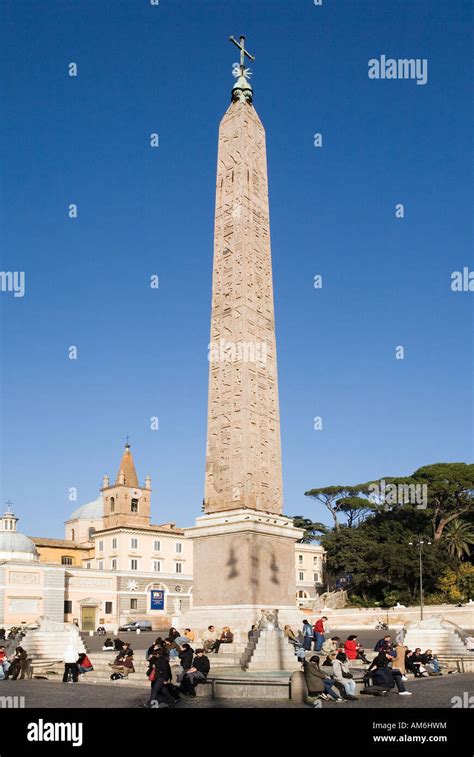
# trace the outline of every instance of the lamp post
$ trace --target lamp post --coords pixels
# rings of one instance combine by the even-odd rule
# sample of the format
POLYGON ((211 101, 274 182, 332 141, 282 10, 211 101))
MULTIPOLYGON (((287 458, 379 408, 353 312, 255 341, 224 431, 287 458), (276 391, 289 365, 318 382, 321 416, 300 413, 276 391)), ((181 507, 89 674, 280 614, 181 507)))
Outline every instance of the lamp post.
POLYGON ((423 564, 422 555, 423 545, 431 546, 431 541, 425 541, 420 537, 417 542, 410 541, 408 544, 410 546, 414 546, 418 548, 419 556, 419 574, 420 596, 420 620, 423 620, 424 596, 423 595, 423 564))

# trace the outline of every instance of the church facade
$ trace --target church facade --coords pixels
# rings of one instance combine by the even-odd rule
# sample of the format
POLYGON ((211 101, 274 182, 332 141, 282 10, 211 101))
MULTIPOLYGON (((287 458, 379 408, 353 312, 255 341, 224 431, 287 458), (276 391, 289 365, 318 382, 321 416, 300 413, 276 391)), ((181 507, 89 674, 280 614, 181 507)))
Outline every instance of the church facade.
MULTIPOLYGON (((18 519, 9 508, 0 521, 0 627, 30 623, 42 615, 58 621, 76 622, 83 631, 95 630, 101 624, 110 632, 131 621, 146 619, 157 629, 180 624, 180 616, 193 607, 193 541, 187 537, 187 532, 172 522, 153 525, 150 518, 151 496, 151 478, 147 476, 143 485, 139 483, 130 446, 127 444, 120 463, 118 474, 113 482, 105 475, 98 499, 76 509, 65 522, 65 539, 42 537, 27 537, 17 531, 18 519)), ((294 567, 297 590, 294 604, 303 606, 323 589, 324 577, 324 550, 318 545, 296 543, 294 567)))

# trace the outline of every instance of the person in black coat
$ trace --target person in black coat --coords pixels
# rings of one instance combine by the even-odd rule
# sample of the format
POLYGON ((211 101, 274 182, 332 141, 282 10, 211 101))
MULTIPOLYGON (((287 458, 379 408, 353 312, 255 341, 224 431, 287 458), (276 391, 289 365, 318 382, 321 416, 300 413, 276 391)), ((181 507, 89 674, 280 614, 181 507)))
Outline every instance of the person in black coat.
POLYGON ((178 654, 180 661, 182 667, 184 672, 188 671, 192 667, 193 661, 193 657, 194 651, 189 644, 184 643, 181 648, 178 654))
POLYGON ((191 696, 196 696, 196 685, 205 681, 210 670, 210 665, 209 658, 205 655, 204 650, 201 648, 196 650, 196 654, 192 663, 192 666, 182 675, 181 682, 180 691, 191 696))
POLYGON ((174 707, 175 701, 168 689, 168 685, 171 681, 172 677, 171 668, 163 650, 158 650, 154 656, 150 658, 147 674, 151 681, 151 689, 150 698, 143 706, 149 708, 155 706, 155 703, 162 701, 170 707, 174 707))
POLYGON ((405 688, 400 670, 390 668, 389 665, 393 659, 391 655, 386 651, 382 650, 373 660, 364 678, 368 678, 372 677, 374 685, 380 686, 384 689, 389 690, 396 687, 400 695, 412 695, 405 688))

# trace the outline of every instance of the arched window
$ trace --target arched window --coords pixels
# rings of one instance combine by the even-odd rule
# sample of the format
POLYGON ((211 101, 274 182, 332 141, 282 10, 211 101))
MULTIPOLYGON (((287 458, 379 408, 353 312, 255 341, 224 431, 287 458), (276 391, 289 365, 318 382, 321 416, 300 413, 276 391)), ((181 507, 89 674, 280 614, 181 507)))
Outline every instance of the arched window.
POLYGON ((97 530, 93 527, 90 527, 88 530, 88 537, 90 542, 92 540, 92 536, 95 532, 97 530))
POLYGON ((64 565, 73 565, 73 558, 69 556, 62 556, 61 559, 61 564, 64 565))
POLYGON ((75 529, 72 529, 71 532, 71 540, 74 541, 75 541, 75 529))
POLYGON ((115 499, 114 497, 110 497, 110 511, 112 514, 115 510, 115 499))

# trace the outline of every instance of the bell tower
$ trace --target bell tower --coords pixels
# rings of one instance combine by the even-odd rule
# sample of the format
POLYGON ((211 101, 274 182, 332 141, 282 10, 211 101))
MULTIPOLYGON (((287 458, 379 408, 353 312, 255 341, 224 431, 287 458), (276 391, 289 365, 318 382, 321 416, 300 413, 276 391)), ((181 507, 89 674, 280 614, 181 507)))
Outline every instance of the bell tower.
POLYGON ((111 484, 108 475, 104 476, 101 490, 104 507, 104 529, 120 526, 148 526, 150 522, 151 476, 146 477, 145 486, 140 486, 136 472, 130 445, 127 440, 115 483, 111 484))

